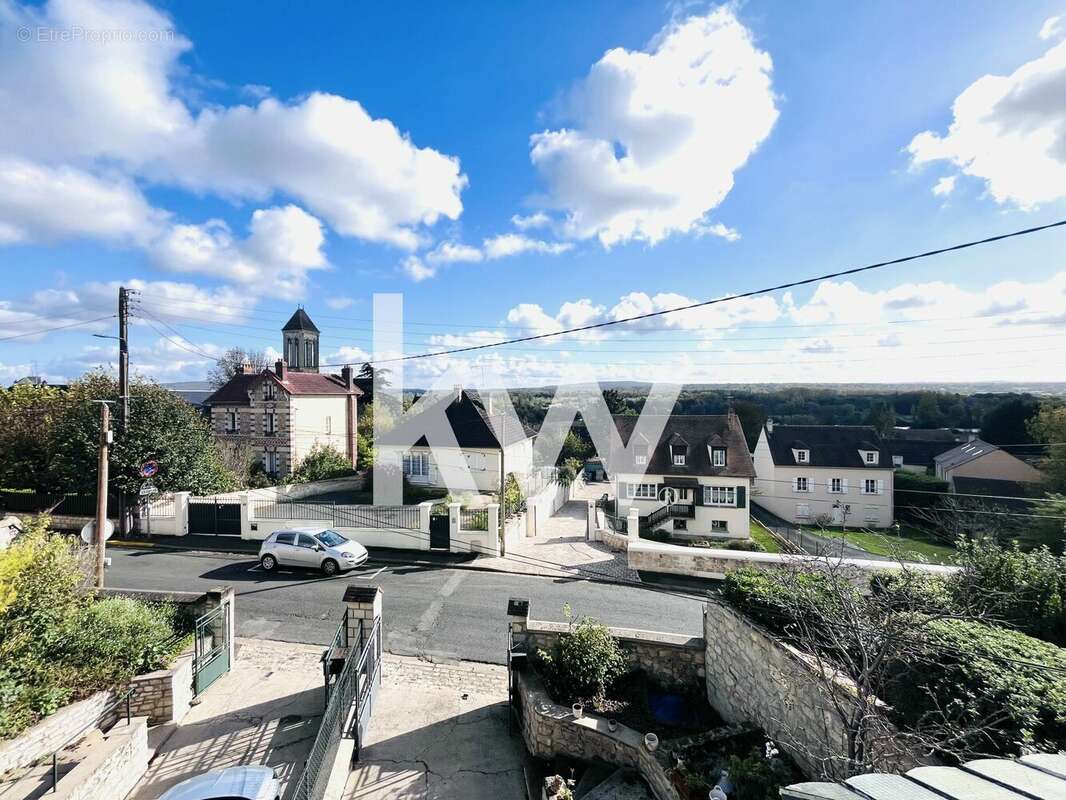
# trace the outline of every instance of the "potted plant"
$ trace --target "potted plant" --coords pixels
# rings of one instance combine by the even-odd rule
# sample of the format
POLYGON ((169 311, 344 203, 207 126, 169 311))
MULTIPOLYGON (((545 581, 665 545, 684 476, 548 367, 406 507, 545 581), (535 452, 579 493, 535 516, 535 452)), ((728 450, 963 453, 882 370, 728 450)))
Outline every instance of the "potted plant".
POLYGON ((581 719, 583 716, 583 704, 579 702, 575 702, 572 706, 573 715, 575 719, 581 719))
POLYGON ((649 752, 654 752, 657 748, 659 743, 659 739, 657 735, 653 733, 647 733, 644 737, 644 742, 645 746, 649 752))

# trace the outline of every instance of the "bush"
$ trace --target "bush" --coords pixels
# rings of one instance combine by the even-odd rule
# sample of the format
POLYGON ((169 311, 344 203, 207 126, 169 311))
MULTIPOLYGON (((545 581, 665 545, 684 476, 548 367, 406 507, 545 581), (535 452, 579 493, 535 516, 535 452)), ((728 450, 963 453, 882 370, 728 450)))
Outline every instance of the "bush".
POLYGON ((613 684, 625 671, 625 659, 617 641, 605 626, 588 617, 583 618, 575 624, 569 606, 564 606, 564 613, 569 624, 569 630, 561 635, 551 653, 542 649, 537 651, 537 660, 546 685, 553 697, 561 701, 588 700, 602 701, 613 684))
POLYGON ((968 621, 943 619, 930 621, 924 628, 923 653, 910 664, 897 664, 888 698, 905 724, 920 728, 932 712, 939 718, 941 709, 962 728, 983 728, 984 734, 975 735, 964 746, 970 752, 1012 757, 1033 749, 1057 751, 1066 740, 1066 650, 1016 631, 968 621))
POLYGON ((355 473, 350 459, 331 446, 316 443, 286 479, 286 483, 303 483, 324 480, 352 475, 355 473))
POLYGON ((758 542, 753 539, 736 539, 732 540, 728 540, 725 545, 726 549, 739 551, 758 552, 765 552, 765 548, 758 542))

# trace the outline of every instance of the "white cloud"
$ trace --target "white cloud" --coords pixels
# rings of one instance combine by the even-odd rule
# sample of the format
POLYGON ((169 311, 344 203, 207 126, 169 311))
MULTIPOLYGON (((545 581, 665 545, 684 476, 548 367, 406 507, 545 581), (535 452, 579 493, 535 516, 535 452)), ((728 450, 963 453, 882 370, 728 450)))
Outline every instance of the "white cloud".
POLYGON ((154 246, 153 253, 161 265, 170 270, 214 275, 252 287, 256 293, 288 298, 300 296, 305 292, 307 271, 326 267, 326 259, 322 252, 324 236, 320 222, 297 206, 289 206, 256 210, 252 216, 249 236, 242 240, 235 238, 226 224, 218 219, 199 225, 174 225, 154 246))
POLYGON ((516 214, 511 217, 511 221, 514 226, 520 230, 534 229, 548 226, 551 221, 547 214, 543 212, 537 212, 525 216, 516 214))
POLYGON ((702 222, 697 222, 693 227, 693 231, 698 235, 711 235, 723 238, 730 242, 738 241, 741 237, 739 232, 735 229, 720 223, 707 224, 702 222))
POLYGON ((0 244, 13 243, 48 242, 67 238, 90 237, 116 242, 145 242, 156 233, 165 219, 165 214, 154 210, 131 182, 121 177, 106 179, 69 167, 47 167, 20 159, 0 159, 0 244))
POLYGON ((946 196, 951 194, 955 188, 957 175, 940 177, 932 189, 933 194, 937 196, 946 196))
MULTIPOLYGON (((40 164, 64 164, 92 173, 106 164, 130 176, 236 199, 266 202, 280 194, 300 202, 342 234, 413 250, 426 240, 425 229, 442 218, 457 219, 462 211, 461 193, 467 182, 457 159, 415 143, 387 119, 375 119, 355 100, 319 92, 288 102, 265 96, 257 105, 209 106, 195 113, 181 98, 189 79, 180 59, 193 45, 181 35, 145 37, 145 41, 16 42, 16 30, 119 30, 143 32, 173 31, 169 16, 138 0, 51 0, 41 7, 0 1, 0 39, 10 44, 0 49, 0 151, 40 164)), ((0 219, 0 235, 9 241, 21 235, 24 227, 0 219)))
POLYGON ((989 193, 998 204, 1010 203, 1026 209, 1066 197, 1066 104, 1062 100, 1066 84, 1066 44, 1066 40, 1048 50, 1045 54, 1021 66, 1008 76, 985 75, 973 83, 956 98, 953 105, 953 120, 944 136, 930 130, 916 135, 908 146, 912 166, 916 167, 935 161, 947 161, 963 173, 983 180, 989 193))
POLYGON ((768 54, 758 49, 729 6, 667 26, 644 51, 610 49, 591 69, 589 75, 571 91, 562 104, 563 115, 572 126, 531 136, 531 160, 548 186, 548 206, 566 211, 566 231, 576 238, 598 237, 605 247, 635 239, 655 243, 673 233, 709 227, 708 213, 718 206, 733 187, 734 175, 769 134, 778 116, 771 80, 772 63, 768 54))
POLYGON ((1062 30, 1063 16, 1054 16, 1047 19, 1043 24, 1039 33, 1040 40, 1048 40, 1056 37, 1062 30))
POLYGON ((419 282, 436 276, 436 267, 426 263, 416 255, 409 255, 401 263, 401 268, 404 273, 415 282, 419 282))
POLYGON ((528 252, 556 255, 569 251, 574 246, 570 243, 564 242, 549 242, 530 238, 520 234, 506 233, 483 240, 483 250, 485 258, 492 260, 508 257, 528 252))
POLYGON ((326 304, 330 309, 337 310, 342 310, 352 306, 355 301, 353 298, 345 296, 332 296, 325 300, 326 304))
POLYGON ((425 255, 425 260, 431 264, 444 264, 470 262, 478 262, 482 260, 483 256, 482 252, 476 247, 452 241, 446 241, 439 244, 436 248, 425 255))

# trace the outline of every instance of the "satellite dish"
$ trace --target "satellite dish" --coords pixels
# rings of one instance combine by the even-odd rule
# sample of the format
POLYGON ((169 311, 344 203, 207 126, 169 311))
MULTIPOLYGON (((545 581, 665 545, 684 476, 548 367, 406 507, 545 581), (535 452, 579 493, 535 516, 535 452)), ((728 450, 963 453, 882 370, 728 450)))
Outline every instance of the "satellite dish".
MULTIPOLYGON (((81 537, 84 542, 91 545, 95 543, 96 520, 92 520, 84 525, 81 531, 81 537)), ((110 520, 106 520, 104 526, 103 537, 105 541, 111 538, 114 532, 114 525, 110 520)))

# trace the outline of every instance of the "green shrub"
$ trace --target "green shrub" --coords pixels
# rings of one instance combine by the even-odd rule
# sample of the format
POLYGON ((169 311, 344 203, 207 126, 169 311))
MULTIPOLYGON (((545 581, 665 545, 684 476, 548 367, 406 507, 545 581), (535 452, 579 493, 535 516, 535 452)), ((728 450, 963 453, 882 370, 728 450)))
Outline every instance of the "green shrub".
POLYGON ((553 697, 566 702, 577 700, 602 700, 611 686, 625 671, 625 659, 617 641, 605 626, 586 616, 575 623, 568 604, 563 610, 570 628, 559 637, 552 651, 537 650, 537 660, 546 685, 553 697))
POLYGON ((962 745, 971 752, 1013 757, 1031 749, 1056 751, 1066 740, 1066 650, 1016 631, 963 620, 942 619, 929 622, 923 629, 923 646, 917 658, 895 666, 887 698, 905 724, 920 728, 946 713, 959 729, 984 729, 982 734, 974 734, 962 745))
POLYGON ((725 545, 726 549, 739 551, 758 552, 764 552, 765 548, 758 542, 753 539, 735 539, 728 541, 725 545))
POLYGON ((286 479, 286 483, 304 483, 348 476, 355 473, 350 459, 331 446, 316 443, 286 479))

